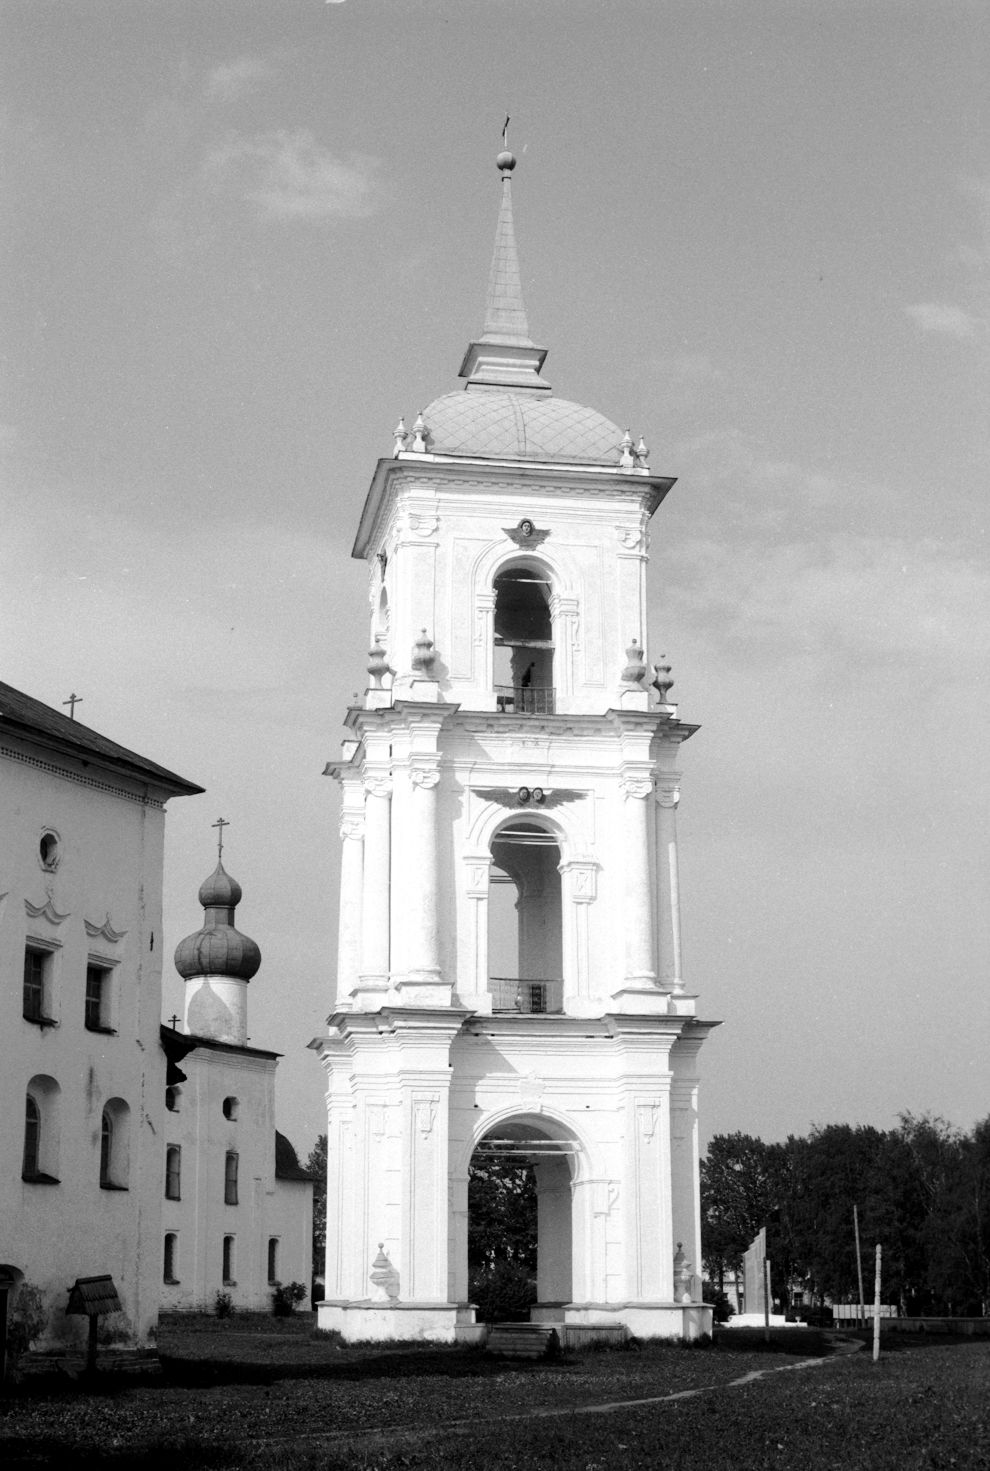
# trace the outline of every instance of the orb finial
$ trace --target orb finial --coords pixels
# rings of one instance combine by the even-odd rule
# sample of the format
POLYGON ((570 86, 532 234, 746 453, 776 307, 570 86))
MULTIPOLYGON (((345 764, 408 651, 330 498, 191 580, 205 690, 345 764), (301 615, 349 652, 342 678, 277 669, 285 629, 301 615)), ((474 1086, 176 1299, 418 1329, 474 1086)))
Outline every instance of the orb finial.
POLYGON ((502 174, 510 173, 516 167, 516 158, 508 148, 507 141, 507 132, 510 119, 507 115, 502 131, 502 139, 503 147, 497 156, 496 161, 497 166, 502 174))

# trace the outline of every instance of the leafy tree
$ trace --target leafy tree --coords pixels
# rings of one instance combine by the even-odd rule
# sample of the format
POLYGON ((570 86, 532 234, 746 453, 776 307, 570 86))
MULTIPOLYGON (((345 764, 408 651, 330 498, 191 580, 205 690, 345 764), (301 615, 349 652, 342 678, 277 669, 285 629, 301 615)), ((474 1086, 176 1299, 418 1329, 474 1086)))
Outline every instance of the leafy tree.
POLYGON ((711 1141, 707 1156, 701 1163, 702 1258, 708 1276, 722 1292, 726 1271, 741 1271, 743 1254, 774 1212, 780 1208, 786 1171, 786 1155, 783 1146, 764 1142, 752 1136, 736 1133, 716 1136, 711 1141))
POLYGON ((469 1267, 492 1267, 498 1262, 509 1261, 520 1265, 530 1273, 535 1273, 537 1244, 537 1209, 535 1175, 531 1165, 496 1156, 472 1162, 469 1175, 468 1200, 469 1216, 468 1239, 469 1267))
POLYGON ((325 1256, 326 1233, 327 1177, 327 1133, 319 1134, 317 1140, 307 1159, 306 1168, 313 1176, 314 1183, 313 1198, 313 1266, 314 1274, 322 1276, 325 1256))

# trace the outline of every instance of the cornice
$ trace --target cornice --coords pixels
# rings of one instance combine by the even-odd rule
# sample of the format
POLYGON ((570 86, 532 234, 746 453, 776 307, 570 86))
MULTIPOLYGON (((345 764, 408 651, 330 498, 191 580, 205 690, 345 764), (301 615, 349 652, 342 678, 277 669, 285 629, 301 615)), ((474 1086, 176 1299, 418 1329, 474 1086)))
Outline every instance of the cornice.
POLYGON ((129 802, 151 808, 164 809, 165 799, 153 797, 146 792, 134 792, 112 783, 87 776, 50 761, 43 760, 12 747, 0 746, 0 756, 90 789, 96 790, 129 802))

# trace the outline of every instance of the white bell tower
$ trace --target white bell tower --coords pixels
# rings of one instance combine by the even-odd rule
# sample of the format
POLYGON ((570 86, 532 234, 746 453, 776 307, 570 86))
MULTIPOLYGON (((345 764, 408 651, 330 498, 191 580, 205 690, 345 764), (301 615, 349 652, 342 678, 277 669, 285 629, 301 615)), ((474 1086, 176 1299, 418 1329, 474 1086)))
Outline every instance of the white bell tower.
POLYGON ((337 992, 327 1036, 315 1042, 328 1076, 327 1284, 318 1322, 350 1339, 471 1338, 479 1334, 467 1287, 468 1172, 474 1152, 500 1149, 534 1164, 538 1191, 538 1298, 534 1320, 626 1326, 639 1336, 695 1336, 711 1328, 701 1300, 696 1055, 712 1023, 699 1021, 681 975, 675 819, 679 747, 696 729, 678 720, 668 669, 647 664, 645 581, 650 520, 674 482, 649 470, 646 447, 595 411, 556 397, 541 373, 547 352, 531 341, 522 299, 511 208, 512 154, 500 153, 501 201, 483 335, 464 354, 461 389, 436 399, 408 429, 399 421, 392 456, 377 463, 353 551, 369 565, 370 653, 365 701, 346 715, 350 736, 331 772, 342 784, 342 855, 337 992))

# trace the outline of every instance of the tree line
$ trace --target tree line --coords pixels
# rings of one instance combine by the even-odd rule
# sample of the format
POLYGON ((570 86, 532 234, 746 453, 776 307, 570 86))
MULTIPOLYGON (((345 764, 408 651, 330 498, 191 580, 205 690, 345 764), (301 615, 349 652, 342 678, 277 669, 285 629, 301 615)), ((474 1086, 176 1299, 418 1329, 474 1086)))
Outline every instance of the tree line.
POLYGON ((940 1118, 904 1113, 895 1129, 884 1131, 868 1126, 832 1125, 774 1144, 740 1133, 715 1136, 701 1165, 702 1254, 705 1271, 713 1286, 724 1292, 727 1276, 741 1270, 743 1253, 761 1229, 767 1227, 767 1254, 771 1261, 773 1295, 788 1307, 797 1293, 817 1304, 859 1301, 853 1210, 857 1206, 866 1297, 872 1302, 874 1244, 883 1245, 882 1300, 909 1314, 990 1315, 990 1116, 966 1134, 940 1118))

